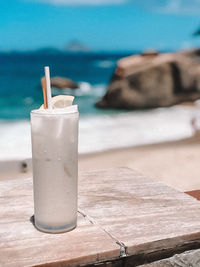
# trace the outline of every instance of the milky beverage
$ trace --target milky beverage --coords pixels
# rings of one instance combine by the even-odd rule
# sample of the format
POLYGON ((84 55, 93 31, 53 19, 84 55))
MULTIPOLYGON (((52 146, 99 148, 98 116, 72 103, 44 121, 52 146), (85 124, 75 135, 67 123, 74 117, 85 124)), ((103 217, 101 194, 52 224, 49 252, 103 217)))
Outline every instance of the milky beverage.
POLYGON ((39 229, 46 232, 62 232, 70 230, 76 227, 77 217, 77 191, 78 169, 78 112, 76 104, 65 108, 59 109, 32 110, 31 115, 32 154, 33 168, 34 202, 34 212, 35 226, 39 229))

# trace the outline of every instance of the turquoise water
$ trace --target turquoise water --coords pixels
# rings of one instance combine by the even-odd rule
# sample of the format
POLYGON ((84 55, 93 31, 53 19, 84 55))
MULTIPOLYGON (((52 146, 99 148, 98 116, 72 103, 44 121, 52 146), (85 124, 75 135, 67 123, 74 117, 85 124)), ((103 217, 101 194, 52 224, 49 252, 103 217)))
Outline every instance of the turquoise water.
POLYGON ((60 94, 71 94, 75 95, 81 116, 79 126, 79 153, 88 153, 117 148, 134 146, 179 139, 188 137, 193 134, 193 129, 191 125, 191 119, 199 118, 200 109, 197 107, 177 106, 169 108, 162 108, 153 110, 125 112, 113 110, 103 110, 95 108, 94 103, 104 95, 107 86, 115 68, 117 60, 122 57, 129 55, 127 54, 111 54, 107 53, 89 54, 69 54, 61 53, 53 54, 25 53, 15 53, 10 54, 0 54, 0 130, 1 134, 0 143, 0 160, 23 159, 31 157, 31 143, 29 115, 30 111, 39 107, 43 101, 40 79, 44 74, 44 66, 49 64, 51 72, 51 76, 59 76, 68 77, 79 83, 79 89, 73 91, 68 89, 63 91, 52 89, 53 95, 60 94))
POLYGON ((103 110, 97 109, 94 105, 104 94, 106 90, 106 85, 108 84, 116 65, 117 60, 131 53, 88 53, 76 54, 58 53, 54 54, 30 53, 2 53, 0 56, 0 119, 8 120, 13 119, 24 119, 29 118, 29 114, 31 110, 39 107, 43 101, 42 93, 40 83, 40 79, 44 74, 44 66, 50 66, 51 76, 58 76, 67 77, 79 83, 79 89, 75 90, 65 90, 61 91, 53 89, 52 91, 53 95, 62 94, 73 94, 76 98, 75 102, 79 104, 79 110, 81 115, 90 114, 116 113, 117 111, 110 110, 103 110))

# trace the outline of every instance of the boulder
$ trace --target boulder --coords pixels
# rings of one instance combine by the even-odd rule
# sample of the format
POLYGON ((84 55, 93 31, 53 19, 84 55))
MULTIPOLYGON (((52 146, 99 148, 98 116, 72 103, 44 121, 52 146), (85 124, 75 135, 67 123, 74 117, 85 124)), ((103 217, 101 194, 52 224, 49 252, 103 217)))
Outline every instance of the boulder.
POLYGON ((78 88, 78 84, 70 79, 61 77, 52 77, 51 80, 51 86, 59 89, 63 89, 67 88, 74 89, 78 88))
POLYGON ((181 267, 195 267, 200 266, 200 249, 195 249, 197 250, 190 250, 179 254, 175 254, 174 256, 164 259, 147 264, 141 265, 138 267, 173 267, 177 266, 181 267))
POLYGON ((102 108, 136 109, 154 108, 157 107, 165 107, 187 101, 193 101, 200 98, 200 50, 192 50, 176 53, 164 53, 160 54, 154 53, 148 53, 141 55, 134 55, 129 57, 123 58, 118 61, 117 66, 114 73, 105 95, 100 101, 96 103, 96 106, 102 108))
POLYGON ((159 54, 160 53, 156 50, 146 50, 140 54, 143 56, 154 56, 159 54))

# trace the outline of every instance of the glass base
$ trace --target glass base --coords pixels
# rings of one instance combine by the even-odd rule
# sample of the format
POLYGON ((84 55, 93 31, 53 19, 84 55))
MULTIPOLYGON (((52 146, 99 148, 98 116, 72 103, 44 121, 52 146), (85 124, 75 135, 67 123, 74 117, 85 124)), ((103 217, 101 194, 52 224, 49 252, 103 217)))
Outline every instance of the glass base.
POLYGON ((49 226, 43 225, 39 223, 35 220, 35 223, 34 224, 36 228, 40 231, 47 233, 62 233, 70 231, 74 229, 75 227, 76 229, 77 224, 75 221, 74 223, 61 226, 49 226))

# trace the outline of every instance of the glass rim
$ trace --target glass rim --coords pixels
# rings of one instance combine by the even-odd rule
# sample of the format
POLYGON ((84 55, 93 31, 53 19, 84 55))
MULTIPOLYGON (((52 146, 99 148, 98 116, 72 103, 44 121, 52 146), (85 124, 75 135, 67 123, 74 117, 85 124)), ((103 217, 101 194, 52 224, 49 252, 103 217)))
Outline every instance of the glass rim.
POLYGON ((30 112, 30 113, 36 115, 34 114, 38 115, 47 116, 51 115, 55 116, 60 115, 70 114, 74 113, 78 113, 78 105, 71 105, 73 106, 69 106, 65 108, 49 109, 35 109, 30 112), (55 111, 56 109, 56 113, 55 111))

